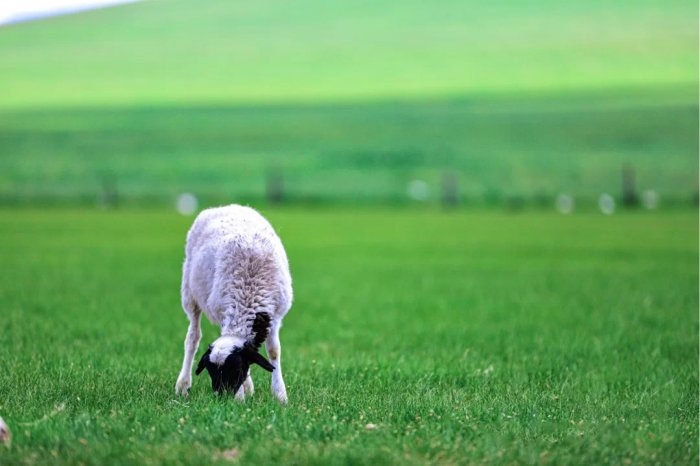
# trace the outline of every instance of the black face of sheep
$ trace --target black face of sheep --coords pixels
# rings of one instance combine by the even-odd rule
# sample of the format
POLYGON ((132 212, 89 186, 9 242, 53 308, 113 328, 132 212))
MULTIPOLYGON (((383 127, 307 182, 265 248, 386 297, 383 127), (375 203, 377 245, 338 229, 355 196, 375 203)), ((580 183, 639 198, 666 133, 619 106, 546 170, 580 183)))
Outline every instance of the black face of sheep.
POLYGON ((199 375, 205 367, 211 377, 212 385, 212 389, 219 394, 228 391, 234 394, 238 391, 245 380, 247 376, 249 369, 252 364, 257 364, 271 373, 275 367, 266 359, 251 345, 245 345, 234 349, 226 358, 223 364, 219 365, 210 360, 211 346, 203 355, 198 364, 195 374, 199 375))

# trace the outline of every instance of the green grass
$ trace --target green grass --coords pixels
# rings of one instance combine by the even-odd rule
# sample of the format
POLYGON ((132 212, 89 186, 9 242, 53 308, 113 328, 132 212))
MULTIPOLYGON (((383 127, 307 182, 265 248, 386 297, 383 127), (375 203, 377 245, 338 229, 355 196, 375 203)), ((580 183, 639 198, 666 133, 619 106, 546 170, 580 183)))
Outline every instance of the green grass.
POLYGON ((691 90, 658 89, 646 95, 625 91, 534 98, 466 99, 367 104, 224 107, 113 108, 0 111, 0 203, 96 203, 106 179, 115 184, 123 203, 157 202, 170 204, 179 192, 193 192, 207 203, 241 199, 256 201, 264 198, 266 178, 275 170, 283 175, 285 193, 289 201, 324 202, 408 202, 407 187, 412 179, 426 180, 430 189, 429 204, 440 200, 442 174, 448 171, 458 174, 460 194, 468 204, 498 204, 510 197, 552 206, 554 197, 562 191, 578 197, 579 206, 593 202, 602 191, 618 196, 621 190, 621 169, 625 164, 636 168, 638 190, 655 189, 664 203, 688 202, 697 191, 698 151, 697 103, 691 90))
MULTIPOLYGON (((179 284, 184 235, 192 219, 160 211, 6 210, 0 211, 0 301, 4 319, 0 331, 0 413, 14 433, 12 448, 0 450, 1 464, 225 464, 224 453, 235 448, 237 464, 472 464, 698 464, 698 216, 692 211, 567 216, 368 209, 265 210, 286 244, 293 272, 296 300, 281 332, 290 405, 282 408, 271 398, 267 374, 255 369, 256 395, 244 403, 213 397, 207 379, 197 377, 189 401, 175 399, 173 388, 181 360, 186 318, 179 305, 179 284)), ((217 332, 209 325, 204 328, 204 343, 213 340, 217 332)))
POLYGON ((698 199, 697 3, 686 0, 556 2, 551 0, 407 2, 349 0, 337 2, 267 0, 251 3, 176 0, 147 2, 0 28, 0 169, 0 204, 95 204, 104 186, 116 185, 122 204, 171 203, 179 192, 194 192, 205 204, 244 200, 258 203, 264 196, 266 179, 272 171, 282 173, 288 201, 406 204, 408 183, 423 179, 430 187, 430 203, 438 203, 444 172, 457 173, 460 193, 468 204, 539 203, 550 207, 559 192, 576 196, 578 207, 592 205, 603 191, 619 196, 622 165, 636 168, 639 190, 652 189, 660 194, 662 205, 698 199))
MULTIPOLYGON (((104 185, 116 185, 122 210, 0 209, 0 413, 13 431, 13 446, 0 450, 0 464, 250 464, 698 464, 698 211, 665 208, 698 196, 697 3, 686 1, 555 2, 550 0, 515 2, 264 1, 251 3, 154 1, 0 29, 0 205, 95 204, 104 185), (268 375, 254 370, 257 394, 243 404, 213 396, 206 377, 196 379, 189 401, 173 396, 187 322, 178 302, 184 235, 192 219, 164 210, 134 210, 132 205, 164 205, 182 191, 193 191, 205 204, 262 199, 267 175, 282 173, 287 199, 308 206, 265 211, 282 236, 292 264, 296 301, 281 333, 290 406, 281 407, 270 396, 268 375), (654 189, 662 196, 660 212, 629 211, 607 218, 590 209, 601 191, 619 195, 621 166, 635 167, 639 190, 654 189), (570 217, 535 210, 513 215, 478 208, 510 201, 550 204, 560 191, 577 197, 577 212, 570 217), (409 181, 426 180, 431 194, 425 208, 320 208, 320 204, 405 203, 409 181), (438 212, 441 176, 456 173, 462 198, 472 209, 438 212)), ((216 329, 207 324, 203 344, 216 338, 216 329)))
POLYGON ((574 92, 626 87, 641 88, 682 85, 696 87, 698 60, 698 3, 688 0, 637 0, 570 2, 547 0, 506 1, 448 0, 435 4, 413 0, 403 2, 354 0, 337 2, 264 0, 252 3, 178 0, 147 2, 0 29, 0 108, 114 105, 212 105, 248 102, 306 102, 472 95, 476 94, 574 92))

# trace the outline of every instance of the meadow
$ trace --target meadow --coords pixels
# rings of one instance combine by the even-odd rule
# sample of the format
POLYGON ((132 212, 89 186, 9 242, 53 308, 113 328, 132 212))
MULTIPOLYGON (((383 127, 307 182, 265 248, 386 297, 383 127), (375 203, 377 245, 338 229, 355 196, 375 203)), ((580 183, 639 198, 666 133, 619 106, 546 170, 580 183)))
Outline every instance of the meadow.
MULTIPOLYGON (((0 465, 81 464, 368 464, 611 464, 698 464, 698 15, 697 2, 646 0, 560 2, 552 0, 404 2, 352 0, 335 2, 262 0, 254 2, 160 0, 0 28, 0 331, 0 413, 14 433, 11 448, 0 447, 0 465), (185 234, 193 218, 176 214, 173 201, 183 191, 195 194, 203 207, 236 201, 259 207, 277 228, 290 256, 296 299, 281 334, 290 405, 282 407, 271 398, 267 373, 255 369, 256 396, 244 403, 213 395, 206 375, 196 379, 188 400, 173 395, 187 323, 178 300, 185 234), (609 217, 598 212, 597 199, 604 192, 620 201, 622 168, 634 170, 637 193, 653 189, 661 200, 655 210, 620 207, 609 217), (459 206, 440 207, 444 179, 457 179, 459 206), (553 199, 562 192, 574 197, 573 214, 556 214, 553 199), (282 179, 283 202, 270 202, 265 193, 270 179, 282 179)), ((202 348, 217 336, 215 327, 205 323, 202 348)))
POLYGON ((625 164, 636 169, 639 190, 656 190, 663 203, 688 203, 697 198, 698 147, 697 90, 697 4, 686 0, 566 3, 544 0, 479 2, 446 0, 439 3, 348 0, 331 4, 309 0, 292 3, 268 0, 249 5, 212 1, 173 0, 139 3, 0 29, 0 88, 7 90, 0 101, 0 204, 95 204, 105 190, 116 191, 123 204, 170 204, 180 192, 193 192, 207 205, 236 199, 260 203, 270 176, 282 176, 286 200, 307 203, 408 203, 408 185, 416 179, 428 185, 427 203, 438 203, 444 174, 456 174, 463 202, 473 205, 502 205, 509 202, 551 205, 556 194, 569 193, 583 205, 594 205, 601 192, 620 195, 620 171, 625 164))
POLYGON ((403 2, 352 0, 334 2, 265 0, 249 4, 204 0, 195 4, 187 0, 169 0, 141 3, 0 29, 0 89, 5 89, 0 108, 38 108, 232 104, 345 102, 485 95, 589 91, 624 88, 648 91, 656 87, 686 86, 696 91, 697 71, 698 5, 690 0, 635 0, 572 2, 541 0, 506 1, 442 0, 436 5, 413 0, 403 2))
MULTIPOLYGON (((264 209, 288 248, 297 298, 281 332, 290 404, 283 408, 271 397, 267 373, 255 369, 256 394, 244 403, 214 396, 205 377, 196 378, 189 400, 177 399, 173 389, 181 359, 186 320, 178 301, 184 236, 192 218, 161 210, 3 209, 0 213, 0 304, 4 310, 0 335, 0 412, 14 433, 12 448, 0 450, 0 464, 273 464, 696 464, 698 460, 698 277, 697 212, 683 209, 652 213, 637 211, 608 217, 594 213, 563 216, 552 213, 509 214, 498 211, 453 211, 368 208, 264 209)), ((214 327, 204 326, 203 345, 217 337, 214 327)))
POLYGON ((572 96, 473 98, 403 102, 308 105, 207 106, 20 110, 0 111, 0 203, 17 205, 36 204, 97 204, 106 186, 115 192, 121 205, 172 204, 179 193, 192 191, 206 206, 235 199, 258 203, 265 198, 267 180, 274 175, 282 178, 285 201, 296 203, 410 203, 407 186, 419 179, 428 187, 423 203, 436 204, 440 199, 445 173, 456 175, 463 204, 501 206, 510 200, 552 208, 559 192, 575 196, 579 206, 593 206, 602 192, 620 196, 622 167, 635 169, 638 191, 655 189, 664 205, 697 203, 698 141, 697 105, 688 89, 657 89, 649 94, 627 91, 594 92, 572 96))

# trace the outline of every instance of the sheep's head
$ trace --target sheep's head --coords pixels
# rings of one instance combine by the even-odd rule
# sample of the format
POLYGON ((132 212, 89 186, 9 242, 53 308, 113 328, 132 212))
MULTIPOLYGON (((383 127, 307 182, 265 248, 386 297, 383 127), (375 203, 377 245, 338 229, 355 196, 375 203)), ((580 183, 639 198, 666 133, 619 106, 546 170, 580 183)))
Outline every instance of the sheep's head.
POLYGON ((213 358, 212 355, 217 350, 214 342, 205 353, 200 360, 196 371, 196 375, 200 374, 205 367, 208 371, 212 382, 212 388, 215 392, 220 393, 228 391, 235 394, 239 389, 246 378, 251 364, 257 364, 271 373, 275 367, 256 350, 251 344, 244 344, 243 346, 233 347, 223 361, 218 358, 213 358))
POLYGON ((251 343, 246 343, 234 337, 220 337, 211 345, 201 358, 195 373, 199 375, 205 367, 211 378, 213 390, 218 393, 229 391, 235 394, 246 379, 250 366, 256 364, 270 372, 274 371, 274 366, 258 352, 257 348, 251 343))

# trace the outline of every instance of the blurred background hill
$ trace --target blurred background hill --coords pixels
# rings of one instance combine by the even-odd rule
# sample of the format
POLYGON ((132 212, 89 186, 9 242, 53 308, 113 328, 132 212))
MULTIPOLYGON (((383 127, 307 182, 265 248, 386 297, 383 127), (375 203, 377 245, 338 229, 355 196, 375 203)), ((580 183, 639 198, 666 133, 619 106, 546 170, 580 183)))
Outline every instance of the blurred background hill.
POLYGON ((206 204, 236 201, 435 203, 448 195, 467 205, 552 205, 556 196, 565 192, 582 205, 594 203, 602 191, 621 197, 622 168, 634 174, 636 190, 654 190, 665 203, 689 203, 698 198, 698 6, 690 1, 553 2, 549 0, 506 2, 271 1, 249 3, 175 1, 150 1, 0 28, 0 202, 5 204, 94 203, 120 204, 171 203, 180 192, 192 192, 206 204))

